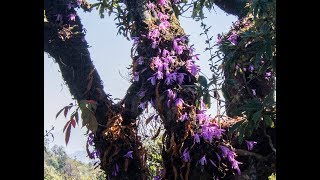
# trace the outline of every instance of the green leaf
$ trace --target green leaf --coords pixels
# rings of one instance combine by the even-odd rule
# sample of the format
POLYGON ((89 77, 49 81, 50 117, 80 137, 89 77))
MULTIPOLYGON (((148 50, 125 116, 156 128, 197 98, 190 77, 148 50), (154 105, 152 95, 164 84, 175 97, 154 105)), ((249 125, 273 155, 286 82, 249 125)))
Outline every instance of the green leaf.
POLYGON ((261 116, 262 110, 260 110, 256 112, 252 115, 252 119, 255 124, 259 122, 257 121, 261 119, 261 116))
POLYGON ((86 126, 88 129, 95 133, 97 129, 98 125, 96 118, 94 114, 91 110, 87 108, 83 108, 82 111, 81 116, 83 121, 82 122, 82 127, 86 126))
POLYGON ((244 136, 245 136, 245 131, 248 124, 249 123, 242 123, 244 124, 240 127, 238 140, 239 144, 242 144, 244 136))
POLYGON ((265 46, 266 48, 266 56, 268 60, 271 60, 272 56, 272 48, 271 43, 269 38, 266 42, 265 46))
POLYGON ((75 119, 77 123, 78 125, 79 123, 79 115, 78 110, 76 111, 74 117, 75 115, 75 119))
POLYGON ((202 86, 206 88, 207 88, 208 85, 207 80, 204 76, 200 75, 198 79, 198 81, 200 84, 202 86))
POLYGON ((264 120, 266 125, 267 126, 272 128, 274 126, 274 122, 273 121, 270 117, 270 116, 267 115, 263 115, 264 120))
POLYGON ((88 104, 87 101, 88 100, 82 100, 79 102, 79 106, 81 110, 88 107, 85 106, 88 104))
POLYGON ((204 96, 203 97, 203 101, 206 105, 208 109, 209 108, 211 107, 211 100, 208 88, 205 92, 204 96))
POLYGON ((247 129, 246 127, 247 132, 247 136, 250 137, 251 136, 254 129, 255 123, 252 121, 251 120, 248 124, 247 129))
POLYGON ((62 108, 56 115, 56 119, 58 117, 65 108, 66 107, 62 108))
POLYGON ((240 121, 236 123, 229 128, 229 132, 232 133, 237 130, 238 130, 238 128, 244 123, 243 119, 242 121, 240 121))
POLYGON ((259 100, 255 99, 253 99, 248 101, 242 106, 242 110, 249 112, 254 112, 262 109, 262 104, 259 100))

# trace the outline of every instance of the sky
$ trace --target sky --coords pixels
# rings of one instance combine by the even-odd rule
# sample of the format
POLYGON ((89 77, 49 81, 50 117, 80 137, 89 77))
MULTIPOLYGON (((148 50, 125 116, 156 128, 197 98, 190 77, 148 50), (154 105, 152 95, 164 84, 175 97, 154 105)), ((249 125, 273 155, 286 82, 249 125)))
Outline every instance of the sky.
MULTIPOLYGON (((98 14, 98 11, 94 10, 90 13, 85 13, 79 9, 77 13, 80 18, 84 27, 87 29, 86 39, 90 47, 89 50, 92 60, 103 82, 105 92, 111 94, 113 98, 120 98, 124 97, 126 91, 130 84, 128 77, 129 70, 127 69, 132 61, 130 58, 130 50, 132 46, 132 41, 129 41, 121 35, 117 35, 117 29, 112 17, 106 16, 101 20, 98 14)), ((86 139, 86 128, 81 129, 79 126, 72 128, 71 133, 70 140, 67 146, 65 144, 64 135, 62 130, 67 120, 62 114, 56 119, 55 117, 58 111, 67 105, 74 102, 68 88, 64 82, 58 66, 48 54, 44 53, 44 130, 49 130, 53 126, 55 127, 53 131, 54 141, 49 144, 50 148, 55 144, 63 146, 69 155, 77 151, 81 151, 85 150, 86 139)), ((190 35, 190 44, 194 44, 197 53, 200 54, 200 60, 196 62, 201 68, 201 70, 206 76, 211 77, 211 72, 208 65, 209 53, 203 51, 206 47, 205 43, 206 37, 199 34, 203 32, 200 26, 200 23, 190 18, 180 17, 180 23, 186 34, 190 35)), ((214 37, 212 44, 216 42, 217 33, 227 32, 230 28, 233 22, 237 21, 236 16, 228 15, 216 6, 210 13, 204 13, 208 16, 204 21, 208 26, 212 26, 208 34, 214 37)), ((213 104, 211 110, 214 116, 215 109, 213 104)))

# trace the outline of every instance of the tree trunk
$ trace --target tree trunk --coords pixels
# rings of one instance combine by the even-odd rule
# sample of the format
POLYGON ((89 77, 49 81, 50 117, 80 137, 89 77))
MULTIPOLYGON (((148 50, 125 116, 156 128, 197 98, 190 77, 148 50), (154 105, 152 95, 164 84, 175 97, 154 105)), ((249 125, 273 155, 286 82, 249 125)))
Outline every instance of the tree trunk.
MULTIPOLYGON (((78 102, 82 100, 95 100, 98 104, 95 115, 99 125, 94 140, 96 149, 100 151, 101 168, 106 172, 111 179, 147 179, 148 173, 145 162, 146 153, 137 134, 136 120, 143 110, 137 107, 142 103, 152 100, 155 108, 163 121, 165 130, 162 153, 164 169, 162 179, 208 179, 220 173, 210 166, 199 166, 198 160, 205 154, 213 160, 217 159, 215 153, 218 149, 203 141, 199 144, 195 144, 193 139, 197 109, 196 102, 200 95, 196 90, 197 78, 191 75, 185 65, 190 56, 190 49, 185 49, 178 59, 178 63, 174 64, 174 68, 180 67, 179 72, 187 75, 181 86, 167 86, 163 80, 152 86, 149 79, 155 72, 151 58, 157 56, 158 50, 151 47, 151 42, 146 37, 149 31, 154 28, 157 16, 146 8, 147 0, 126 0, 129 13, 133 19, 133 25, 130 30, 132 36, 138 36, 140 41, 136 48, 137 53, 133 59, 133 74, 140 71, 139 81, 133 82, 122 101, 117 104, 113 103, 108 94, 104 92, 100 78, 92 63, 87 44, 84 39, 83 28, 78 16, 74 21, 68 21, 69 13, 75 13, 74 9, 68 10, 65 0, 57 1, 47 0, 45 4, 46 15, 49 22, 45 24, 44 39, 45 51, 53 57, 59 65, 63 78, 68 86, 71 93, 78 102), (167 88, 175 88, 178 97, 183 99, 187 106, 181 108, 173 105, 167 106, 167 88), (191 154, 193 161, 187 163, 182 160, 182 151, 187 147, 193 147, 191 154), (189 120, 180 123, 181 115, 185 112, 189 112, 189 120), (146 60, 144 65, 138 65, 138 57, 144 57, 146 60), (61 14, 64 23, 55 22, 57 14, 61 14), (123 157, 129 151, 133 151, 133 159, 123 157), (139 97, 137 92, 147 90, 145 97, 139 97), (116 176, 112 175, 117 172, 116 176)), ((163 13, 169 14, 171 26, 168 33, 160 35, 165 40, 158 45, 161 49, 172 49, 173 38, 185 36, 184 32, 173 12, 170 4, 164 8, 159 7, 163 13)), ((214 3, 228 13, 242 17, 244 13, 242 8, 245 4, 245 0, 223 1, 218 0, 214 3)), ((252 167, 248 161, 248 167, 252 167)))
POLYGON ((76 16, 75 21, 70 21, 68 17, 71 13, 76 13, 72 7, 69 11, 65 1, 45 1, 45 10, 48 22, 44 25, 44 50, 52 56, 58 64, 63 78, 68 86, 71 93, 78 102, 82 100, 93 100, 97 102, 97 108, 95 114, 99 126, 94 139, 95 145, 95 149, 100 152, 101 169, 110 174, 115 170, 116 162, 119 170, 117 179, 145 179, 148 172, 143 158, 145 153, 137 133, 137 127, 135 123, 137 116, 142 112, 137 110, 137 104, 135 104, 137 95, 130 92, 136 89, 137 83, 133 83, 128 90, 127 95, 122 102, 125 106, 121 104, 116 105, 103 90, 103 86, 99 75, 95 69, 92 63, 88 49, 88 45, 84 39, 83 27, 78 16, 76 16), (127 159, 123 157, 130 150, 134 150, 133 154, 134 160, 127 159), (121 133, 117 135, 110 133, 110 129, 116 129, 121 133), (62 15, 62 21, 56 22, 57 14, 62 15), (121 126, 116 125, 115 122, 122 124, 121 126))

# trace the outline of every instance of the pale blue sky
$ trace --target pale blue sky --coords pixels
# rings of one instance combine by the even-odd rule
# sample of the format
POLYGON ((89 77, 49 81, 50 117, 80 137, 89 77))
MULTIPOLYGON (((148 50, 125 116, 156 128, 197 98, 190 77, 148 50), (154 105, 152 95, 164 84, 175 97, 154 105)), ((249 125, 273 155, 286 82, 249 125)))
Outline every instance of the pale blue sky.
MULTIPOLYGON (((90 46, 89 50, 94 64, 99 73, 104 85, 104 90, 108 93, 112 94, 112 98, 122 98, 130 83, 123 77, 128 77, 128 71, 127 67, 131 64, 130 53, 132 42, 128 41, 122 35, 117 35, 117 29, 113 20, 115 18, 106 16, 104 19, 100 19, 97 10, 90 13, 84 13, 80 9, 78 13, 84 26, 87 30, 86 39, 90 46)), ((56 144, 64 146, 67 153, 72 153, 76 151, 85 149, 86 138, 83 134, 85 133, 85 128, 81 129, 78 126, 72 130, 69 143, 67 147, 65 146, 64 135, 62 131, 63 127, 67 120, 63 115, 55 119, 55 115, 63 106, 67 105, 73 101, 67 87, 64 83, 57 64, 44 52, 44 130, 50 129, 51 125, 55 126, 54 134, 55 140, 51 145, 56 144)), ((185 31, 190 37, 190 42, 195 45, 196 52, 200 54, 200 61, 197 61, 205 75, 212 76, 208 66, 209 52, 204 53, 205 45, 205 36, 200 36, 201 31, 200 23, 195 21, 190 18, 185 18, 181 17, 180 22, 185 31)), ((232 23, 236 21, 236 17, 231 15, 227 15, 216 6, 214 11, 205 14, 209 17, 204 21, 207 25, 212 27, 209 33, 214 36, 214 44, 216 41, 217 34, 228 31, 232 23)), ((216 111, 212 108, 211 112, 216 111)))

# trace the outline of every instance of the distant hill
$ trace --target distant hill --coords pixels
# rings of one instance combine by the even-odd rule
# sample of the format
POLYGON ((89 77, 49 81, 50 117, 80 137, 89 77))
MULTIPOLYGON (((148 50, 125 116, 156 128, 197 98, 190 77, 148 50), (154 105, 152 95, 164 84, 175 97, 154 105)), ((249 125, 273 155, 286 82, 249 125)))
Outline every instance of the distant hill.
POLYGON ((102 171, 98 168, 94 169, 93 163, 88 163, 93 161, 86 157, 86 152, 82 151, 77 151, 79 152, 71 153, 74 155, 67 155, 63 147, 55 145, 50 149, 45 149, 44 154, 44 180, 63 180, 67 179, 88 180, 86 179, 99 180, 106 179, 102 171))
POLYGON ((68 156, 81 162, 84 163, 88 164, 89 162, 94 163, 95 161, 90 159, 87 155, 86 151, 76 151, 70 154, 68 154, 68 156))

